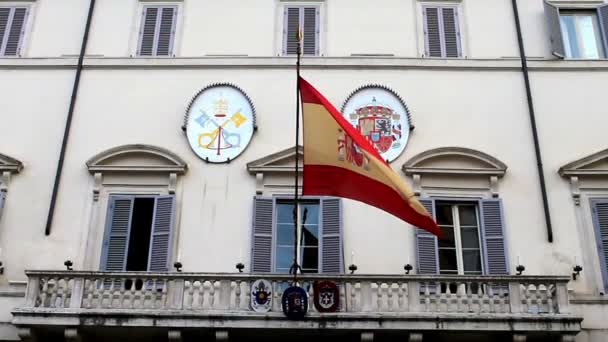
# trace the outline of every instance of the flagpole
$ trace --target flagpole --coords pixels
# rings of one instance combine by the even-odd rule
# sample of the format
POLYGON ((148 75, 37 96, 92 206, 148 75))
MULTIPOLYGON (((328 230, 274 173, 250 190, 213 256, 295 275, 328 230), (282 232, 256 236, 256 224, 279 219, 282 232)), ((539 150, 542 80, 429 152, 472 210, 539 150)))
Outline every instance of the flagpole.
POLYGON ((295 181, 294 192, 294 207, 293 211, 294 233, 294 253, 293 264, 291 268, 293 272, 293 282, 295 287, 297 280, 297 276, 300 265, 298 264, 297 253, 298 223, 299 193, 298 195, 299 175, 299 155, 298 151, 299 141, 300 107, 300 65, 301 51, 302 33, 299 28, 296 34, 297 44, 297 56, 296 69, 297 73, 296 88, 296 123, 295 146, 295 173, 294 177, 295 181))

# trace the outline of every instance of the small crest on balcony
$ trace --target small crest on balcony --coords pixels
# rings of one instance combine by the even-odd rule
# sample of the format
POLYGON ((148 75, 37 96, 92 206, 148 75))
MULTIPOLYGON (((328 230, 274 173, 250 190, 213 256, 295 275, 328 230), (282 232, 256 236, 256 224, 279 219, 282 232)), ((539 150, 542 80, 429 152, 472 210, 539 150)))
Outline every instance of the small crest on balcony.
POLYGON ((291 286, 284 291, 282 298, 282 309, 284 313, 288 318, 293 319, 299 319, 303 318, 306 314, 308 310, 308 295, 306 291, 302 288, 297 286, 291 286))
POLYGON ((336 312, 339 307, 339 300, 340 296, 338 287, 335 282, 331 281, 318 281, 313 283, 314 293, 314 304, 317 311, 322 312, 336 312))
POLYGON ((260 279, 254 282, 251 288, 251 308, 256 312, 266 312, 270 311, 272 304, 272 285, 268 280, 260 279))

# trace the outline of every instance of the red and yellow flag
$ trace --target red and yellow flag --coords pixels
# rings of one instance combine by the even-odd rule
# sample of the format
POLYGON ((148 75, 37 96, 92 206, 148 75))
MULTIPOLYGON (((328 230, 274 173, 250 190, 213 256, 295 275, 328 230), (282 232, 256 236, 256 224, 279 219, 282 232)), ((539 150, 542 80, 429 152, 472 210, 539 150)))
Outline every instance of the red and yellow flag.
POLYGON ((415 226, 439 236, 440 230, 435 222, 406 184, 381 156, 378 152, 341 114, 323 95, 304 79, 299 79, 303 105, 304 159, 303 194, 306 195, 343 197, 363 202, 381 209, 415 226))

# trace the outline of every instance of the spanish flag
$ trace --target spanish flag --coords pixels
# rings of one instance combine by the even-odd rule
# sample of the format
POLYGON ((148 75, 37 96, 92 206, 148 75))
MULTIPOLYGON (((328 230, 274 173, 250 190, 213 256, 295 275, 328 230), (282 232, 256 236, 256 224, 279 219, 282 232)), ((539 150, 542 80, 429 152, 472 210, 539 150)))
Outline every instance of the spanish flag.
POLYGON ((304 156, 303 195, 343 197, 363 202, 381 209, 415 226, 440 236, 440 231, 434 220, 417 199, 413 193, 399 176, 380 155, 367 139, 358 132, 325 97, 303 78, 299 78, 303 109, 304 156))

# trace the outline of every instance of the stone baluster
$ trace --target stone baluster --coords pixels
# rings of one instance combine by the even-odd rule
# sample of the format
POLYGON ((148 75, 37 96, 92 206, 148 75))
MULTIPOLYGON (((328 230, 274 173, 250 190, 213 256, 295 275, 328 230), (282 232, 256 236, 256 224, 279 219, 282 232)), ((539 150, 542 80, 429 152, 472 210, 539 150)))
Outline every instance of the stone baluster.
POLYGON ((399 284, 398 282, 397 297, 397 303, 398 309, 397 311, 401 312, 404 310, 405 294, 405 289, 406 283, 402 282, 400 282, 399 284))
POLYGON ((431 301, 430 286, 431 286, 429 282, 425 282, 424 285, 424 294, 425 310, 426 312, 430 312, 431 310, 431 301))
POLYGON ((235 308, 238 312, 241 308, 241 302, 242 282, 240 279, 236 279, 238 280, 235 280, 235 308))
POLYGON ((544 307, 543 309, 544 303, 544 298, 546 295, 546 287, 544 284, 538 283, 536 286, 536 294, 535 303, 538 309, 537 308, 537 313, 544 312, 545 312, 544 307), (543 289, 545 290, 544 292, 543 294, 543 289))
POLYGON ((472 284, 470 281, 466 283, 466 308, 468 312, 473 312, 472 299, 472 284))
POLYGON ((521 313, 522 311, 521 285, 518 281, 510 281, 509 284, 509 299, 510 313, 517 314, 521 313))
POLYGON ((547 300, 548 311, 550 314, 554 314, 555 312, 553 298, 553 284, 547 284, 546 290, 546 294, 547 300))
MULTIPOLYGON (((26 291, 26 300, 25 307, 32 308, 37 306, 38 296, 39 298, 40 292, 41 278, 38 276, 29 276, 26 291)), ((44 302, 43 299, 40 306, 44 307, 44 302)))
POLYGON ((308 298, 308 307, 309 312, 317 312, 316 308, 314 305, 314 294, 315 296, 314 289, 314 285, 313 287, 311 283, 310 286, 309 285, 307 290, 308 298))
POLYGON ((354 312, 359 310, 358 306, 359 304, 356 299, 357 297, 357 282, 351 282, 353 283, 349 283, 350 287, 350 295, 351 301, 350 306, 349 306, 351 311, 354 312))
POLYGON ((47 290, 50 292, 50 296, 49 307, 54 307, 56 306, 57 294, 57 282, 56 278, 52 277, 54 278, 49 278, 47 290))
POLYGON ((230 309, 232 289, 232 280, 227 279, 217 281, 218 285, 218 309, 226 310, 230 309))
POLYGON ((193 301, 195 307, 199 309, 203 309, 205 302, 204 298, 205 296, 205 280, 200 280, 194 283, 199 285, 196 285, 196 293, 193 294, 193 301), (195 296, 197 300, 194 300, 195 296))
POLYGON ((216 283, 216 281, 214 280, 210 280, 209 297, 209 307, 210 309, 214 309, 215 301, 216 283))
POLYGON ((73 279, 72 288, 70 296, 69 308, 81 308, 84 294, 85 284, 85 278, 79 277, 73 279))
POLYGON ((387 285, 387 308, 389 312, 396 311, 394 307, 393 290, 394 283, 388 282, 387 285))
POLYGON ((477 292, 476 296, 477 302, 479 306, 478 312, 484 312, 484 303, 483 284, 481 283, 476 283, 477 285, 477 292))

